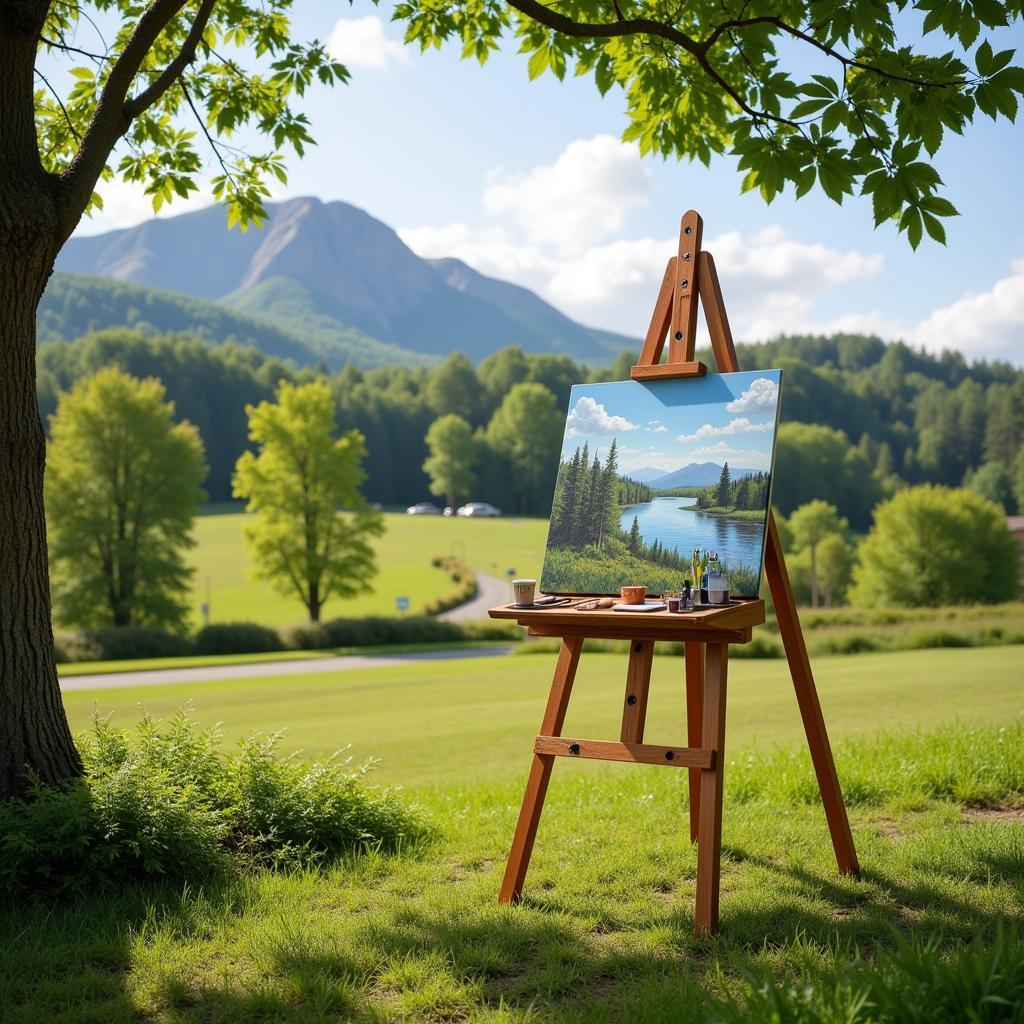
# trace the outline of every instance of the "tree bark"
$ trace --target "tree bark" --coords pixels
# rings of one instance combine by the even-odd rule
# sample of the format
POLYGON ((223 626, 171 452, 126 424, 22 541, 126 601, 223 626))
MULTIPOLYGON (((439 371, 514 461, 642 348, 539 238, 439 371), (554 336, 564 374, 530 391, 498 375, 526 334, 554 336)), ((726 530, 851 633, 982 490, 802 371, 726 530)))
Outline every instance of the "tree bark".
POLYGON ((36 310, 62 239, 53 181, 41 168, 36 143, 32 92, 35 42, 32 4, 12 4, 0 14, 0 798, 24 794, 31 773, 50 785, 62 783, 81 774, 81 762, 73 742, 62 704, 54 660, 43 492, 45 440, 37 406, 35 360, 36 310))

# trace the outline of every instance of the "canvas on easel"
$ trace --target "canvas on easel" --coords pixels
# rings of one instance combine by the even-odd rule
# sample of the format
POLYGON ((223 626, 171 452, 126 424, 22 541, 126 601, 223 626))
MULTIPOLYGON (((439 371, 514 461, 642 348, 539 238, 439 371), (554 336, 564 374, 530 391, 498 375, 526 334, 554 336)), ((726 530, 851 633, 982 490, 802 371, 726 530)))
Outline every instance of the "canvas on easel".
POLYGON ((679 589, 690 576, 694 550, 716 555, 734 596, 756 597, 759 591, 768 518, 782 370, 774 369, 677 379, 581 384, 572 388, 551 513, 541 589, 550 594, 616 594, 623 585, 643 585, 651 595, 679 589))

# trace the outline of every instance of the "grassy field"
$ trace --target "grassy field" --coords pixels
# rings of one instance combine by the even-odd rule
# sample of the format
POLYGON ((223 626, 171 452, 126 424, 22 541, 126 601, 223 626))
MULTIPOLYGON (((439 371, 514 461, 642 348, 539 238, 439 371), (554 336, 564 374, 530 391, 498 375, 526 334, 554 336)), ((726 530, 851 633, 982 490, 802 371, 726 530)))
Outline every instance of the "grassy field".
MULTIPOLYGON (((138 718, 140 706, 163 718, 189 699, 203 722, 223 721, 229 736, 286 728, 286 748, 324 754, 349 743, 355 759, 380 758, 376 779, 410 786, 521 778, 528 765, 530 747, 540 721, 554 657, 506 657, 411 663, 405 667, 144 688, 69 692, 63 697, 74 729, 83 728, 95 708, 126 726, 138 718)), ((834 738, 874 734, 879 728, 930 727, 957 717, 966 722, 1009 722, 1024 714, 1024 689, 1021 685, 1024 646, 967 650, 943 650, 819 658, 814 663, 822 703, 834 738)), ((729 675, 728 733, 731 750, 766 748, 798 739, 802 730, 784 661, 733 661, 729 675)), ((584 652, 565 733, 595 738, 616 736, 625 676, 624 656, 584 652)), ((684 735, 682 659, 668 656, 654 659, 648 733, 651 742, 675 743, 684 735)), ((573 766, 574 770, 618 771, 598 765, 573 766)))
MULTIPOLYGON (((385 514, 386 532, 377 544, 379 571, 370 594, 346 601, 330 600, 325 608, 325 617, 395 613, 397 596, 408 596, 412 610, 454 588, 445 573, 429 564, 435 556, 454 555, 481 571, 502 576, 507 568, 515 568, 519 573, 539 576, 547 530, 547 520, 502 518, 492 520, 409 516, 393 513, 385 514)), ((194 624, 200 624, 200 606, 206 599, 208 581, 213 622, 250 621, 273 626, 289 625, 305 620, 304 610, 296 598, 282 597, 266 583, 254 581, 248 574, 248 560, 241 536, 245 513, 223 512, 218 506, 215 513, 197 518, 195 531, 196 545, 188 558, 195 571, 192 601, 194 624)))
MULTIPOLYGON (((438 832, 434 843, 396 855, 361 855, 321 870, 289 873, 259 872, 199 886, 130 887, 51 904, 0 906, 0 1015, 6 1024, 273 1022, 279 1024, 422 1022, 426 1024, 675 1024, 680 1021, 881 1024, 1019 1021, 1024 989, 1024 691, 1020 684, 1024 647, 819 657, 815 664, 862 866, 860 878, 839 877, 799 738, 799 719, 782 664, 747 661, 730 666, 721 934, 710 941, 692 935, 696 856, 685 830, 685 772, 628 766, 558 765, 520 907, 498 907, 495 898, 551 665, 547 658, 505 658, 272 681, 67 694, 73 723, 84 724, 94 701, 128 725, 143 705, 162 714, 191 696, 200 720, 224 719, 232 733, 290 725, 289 743, 320 751, 351 739, 355 756, 383 755, 378 780, 403 782, 438 832), (878 730, 937 729, 876 738, 878 730), (763 754, 778 741, 790 748, 763 754)), ((614 737, 624 669, 622 656, 585 654, 567 729, 614 737)), ((676 658, 655 661, 650 739, 680 736, 683 675, 676 658)))

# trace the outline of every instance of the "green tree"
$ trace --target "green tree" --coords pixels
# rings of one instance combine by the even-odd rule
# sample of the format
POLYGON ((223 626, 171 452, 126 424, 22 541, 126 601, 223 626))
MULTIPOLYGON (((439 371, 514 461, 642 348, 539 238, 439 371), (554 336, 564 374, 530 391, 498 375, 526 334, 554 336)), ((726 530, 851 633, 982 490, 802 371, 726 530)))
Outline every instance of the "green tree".
POLYGON ((881 486, 860 451, 850 445, 846 433, 823 425, 789 422, 781 425, 778 431, 775 481, 773 499, 785 515, 795 508, 817 498, 825 500, 841 509, 855 529, 866 528, 870 522, 872 510, 881 494, 881 486))
POLYGON ((527 359, 521 348, 513 346, 507 346, 482 359, 477 370, 477 376, 486 393, 490 410, 496 409, 506 394, 517 384, 525 382, 529 378, 530 369, 527 359))
POLYGON ((823 598, 823 603, 826 608, 842 602, 850 580, 852 568, 856 557, 855 550, 841 533, 830 533, 823 538, 817 546, 816 563, 817 578, 823 598))
POLYGON ((969 489, 983 498, 999 505, 1007 515, 1016 512, 1016 500, 1011 473, 1002 463, 990 462, 982 465, 976 472, 971 475, 968 484, 969 489))
POLYGON ((721 507, 728 507, 732 504, 731 491, 731 480, 730 473, 727 462, 723 465, 716 491, 716 504, 721 507))
POLYGON ((681 16, 678 6, 659 0, 625 0, 607 5, 578 2, 553 6, 538 0, 401 0, 394 15, 407 23, 406 38, 425 49, 452 40, 481 63, 514 36, 532 79, 548 71, 558 77, 590 74, 602 96, 616 85, 624 90, 629 121, 622 138, 637 141, 642 151, 709 163, 714 154, 735 156, 744 191, 756 189, 767 202, 791 185, 798 198, 817 186, 837 204, 856 192, 871 200, 876 225, 892 219, 916 249, 924 232, 944 243, 942 219, 957 212, 939 192, 942 181, 932 162, 948 130, 959 135, 979 116, 1015 118, 1017 93, 1024 92, 1024 70, 1011 65, 1015 50, 994 51, 987 37, 970 53, 980 35, 1018 20, 1022 10, 1017 2, 964 5, 954 0, 910 0, 931 38, 919 39, 918 18, 899 17, 908 4, 856 2, 823 10, 814 0, 801 0, 783 8, 707 0, 690 0, 681 16), (806 76, 806 63, 813 59, 823 73, 806 76))
POLYGON ((1024 509, 1024 446, 1018 452, 1013 464, 1012 482, 1019 509, 1024 509))
POLYGON ((192 573, 183 554, 192 545, 191 526, 203 495, 200 485, 207 472, 199 433, 190 422, 173 423, 174 405, 165 401, 165 389, 157 379, 139 380, 112 366, 80 380, 69 393, 61 394, 51 424, 51 441, 46 486, 54 594, 60 621, 70 626, 151 625, 183 631, 186 626, 188 589, 192 573))
POLYGON ((324 44, 294 40, 289 15, 292 0, 258 3, 253 0, 106 0, 80 4, 28 0, 0 4, 0 436, 0 634, 10 639, 0 646, 0 715, 7 739, 0 747, 0 797, 23 793, 29 772, 51 784, 79 775, 82 767, 63 713, 53 655, 44 503, 45 441, 35 397, 36 312, 57 255, 87 210, 100 204, 96 189, 111 179, 142 185, 155 207, 197 190, 202 161, 196 143, 207 146, 218 169, 212 181, 213 198, 226 202, 228 224, 259 223, 270 184, 286 180, 285 150, 302 154, 313 141, 308 120, 295 105, 313 83, 331 85, 347 79, 346 69, 331 59, 324 44), (224 141, 244 134, 244 147, 224 141))
POLYGON ((819 604, 819 574, 817 562, 817 550, 820 543, 830 534, 842 534, 848 526, 847 520, 839 516, 836 507, 822 500, 814 500, 796 509, 789 518, 788 523, 793 539, 793 543, 797 551, 804 549, 809 550, 810 570, 809 576, 812 607, 817 608, 819 604))
POLYGON ((628 549, 631 555, 638 555, 642 549, 643 543, 638 522, 638 517, 634 515, 628 539, 628 549))
POLYGON ((1007 528, 1003 511, 996 505, 967 490, 927 484, 902 490, 876 510, 874 525, 859 548, 850 601, 861 606, 934 606, 965 601, 994 602, 1013 599, 1019 592, 1018 572, 1019 552, 1016 540, 1007 528))
POLYGON ((513 488, 519 512, 537 512, 546 504, 553 486, 552 473, 558 464, 558 455, 563 427, 563 418, 556 407, 553 394, 542 385, 534 383, 519 383, 509 392, 495 413, 486 429, 486 443, 508 461, 513 477, 513 488))
POLYGON ((427 402, 437 416, 452 414, 460 415, 472 423, 476 423, 481 405, 481 383, 471 362, 462 352, 453 352, 442 364, 431 373, 426 391, 427 402))
POLYGON ((457 507, 457 495, 468 495, 475 483, 474 467, 477 460, 477 448, 472 429, 466 420, 456 414, 447 414, 434 421, 425 436, 430 454, 422 466, 430 477, 430 493, 443 497, 454 512, 457 507))
POLYGON ((366 591, 377 567, 371 540, 383 534, 383 517, 362 498, 364 442, 358 431, 350 431, 335 439, 335 405, 328 385, 321 380, 302 385, 282 382, 275 402, 263 401, 257 407, 247 406, 250 440, 258 446, 258 452, 247 451, 239 458, 234 479, 234 496, 247 500, 247 510, 256 517, 244 527, 245 542, 254 561, 257 578, 269 579, 282 594, 295 594, 305 605, 311 622, 319 621, 324 603, 331 597, 350 597, 366 591))

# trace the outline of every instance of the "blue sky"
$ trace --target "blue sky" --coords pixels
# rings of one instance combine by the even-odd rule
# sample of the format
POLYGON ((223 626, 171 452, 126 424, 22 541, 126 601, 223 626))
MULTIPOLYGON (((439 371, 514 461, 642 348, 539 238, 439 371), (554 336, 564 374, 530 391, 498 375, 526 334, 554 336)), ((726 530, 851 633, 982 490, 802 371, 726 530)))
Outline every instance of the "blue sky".
POLYGON ((562 461, 571 458, 575 449, 588 443, 590 451, 604 457, 614 437, 617 441, 618 463, 622 474, 641 468, 658 468, 668 473, 692 463, 729 463, 737 468, 769 470, 774 442, 781 371, 773 370, 717 375, 703 378, 657 382, 649 385, 631 381, 573 386, 561 455, 562 461))
MULTIPOLYGON (((588 77, 528 82, 525 61, 511 45, 483 68, 458 58, 457 47, 425 54, 401 45, 401 27, 389 23, 390 7, 359 0, 348 6, 300 0, 295 18, 299 32, 328 40, 353 73, 350 86, 312 92, 307 107, 319 145, 291 167, 291 179, 278 197, 312 195, 354 203, 397 229, 412 249, 426 256, 456 255, 483 272, 527 285, 577 320, 639 336, 644 331, 682 211, 693 206, 705 216, 705 247, 715 254, 736 337, 751 340, 797 331, 866 330, 938 351, 955 347, 969 356, 1024 360, 1024 222, 1020 192, 1022 137, 1018 127, 982 117, 963 139, 949 135, 936 163, 962 216, 948 223, 948 248, 926 240, 915 254, 890 225, 873 230, 869 202, 850 198, 840 207, 816 193, 797 201, 785 195, 768 207, 755 194, 741 195, 732 159, 717 158, 709 168, 641 156, 618 139, 626 123, 621 91, 601 98, 588 77)), ((103 190, 107 210, 80 229, 85 234, 138 222, 151 214, 144 198, 130 186, 116 181, 103 190)), ((1022 45, 1024 33, 1019 27, 999 33, 1000 45, 1022 45)))

